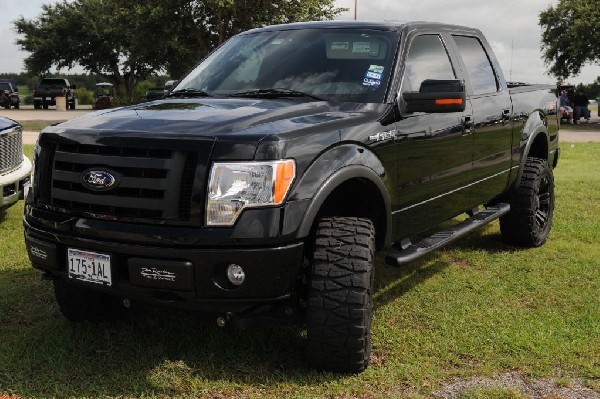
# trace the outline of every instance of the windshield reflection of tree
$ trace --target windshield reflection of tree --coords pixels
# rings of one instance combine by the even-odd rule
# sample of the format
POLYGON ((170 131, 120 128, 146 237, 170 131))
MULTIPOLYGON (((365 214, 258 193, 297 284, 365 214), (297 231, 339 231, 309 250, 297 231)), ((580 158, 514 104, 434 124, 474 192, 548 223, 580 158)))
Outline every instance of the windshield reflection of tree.
POLYGON ((316 29, 303 31, 265 32, 234 37, 200 64, 177 86, 179 90, 187 88, 206 92, 215 95, 226 95, 259 90, 284 89, 293 90, 338 100, 368 102, 381 102, 385 89, 383 82, 389 77, 392 41, 394 33, 385 32, 367 33, 355 30, 328 32, 316 29), (381 70, 375 85, 364 84, 364 80, 371 67, 381 70))

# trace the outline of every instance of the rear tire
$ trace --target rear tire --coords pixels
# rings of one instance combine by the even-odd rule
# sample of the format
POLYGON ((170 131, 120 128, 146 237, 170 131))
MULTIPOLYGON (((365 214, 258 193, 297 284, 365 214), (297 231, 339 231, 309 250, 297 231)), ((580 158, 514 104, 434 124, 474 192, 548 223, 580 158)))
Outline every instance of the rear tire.
POLYGON ((14 105, 14 109, 20 109, 20 105, 21 104, 17 103, 14 105))
POLYGON ((372 221, 368 219, 347 217, 329 217, 320 220, 316 234, 314 253, 309 281, 307 315, 307 334, 308 338, 307 355, 310 365, 318 369, 339 372, 356 373, 364 371, 370 363, 371 343, 370 328, 373 304, 372 299, 374 269, 375 231, 372 221))
POLYGON ((525 247, 538 247, 546 242, 552 225, 555 200, 554 193, 554 179, 552 170, 547 161, 543 159, 528 157, 526 161, 520 183, 509 195, 508 201, 511 207, 510 213, 500 218, 500 228, 503 240, 507 243, 525 247))
POLYGON ((34 109, 41 109, 42 105, 41 107, 41 104, 36 102, 35 104, 34 102, 34 109))
POLYGON ((117 298, 81 287, 63 280, 58 279, 54 281, 54 288, 56 300, 63 315, 69 320, 75 322, 83 321, 98 322, 115 320, 123 315, 124 309, 120 302, 117 298))

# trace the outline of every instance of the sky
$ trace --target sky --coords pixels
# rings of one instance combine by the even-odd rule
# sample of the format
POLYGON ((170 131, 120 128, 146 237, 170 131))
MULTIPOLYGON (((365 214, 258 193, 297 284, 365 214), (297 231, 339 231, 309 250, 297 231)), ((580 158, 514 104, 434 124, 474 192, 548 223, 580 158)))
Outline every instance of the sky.
MULTIPOLYGON (((533 83, 554 83, 555 79, 547 74, 540 50, 540 28, 538 24, 538 14, 554 2, 550 0, 452 0, 358 0, 357 16, 359 20, 371 21, 384 20, 413 21, 428 21, 458 24, 481 29, 486 36, 498 58, 507 80, 522 81, 533 83)), ((56 2, 58 0, 0 0, 0 72, 20 72, 23 68, 23 61, 27 54, 21 51, 15 43, 17 36, 12 27, 12 22, 21 15, 27 18, 34 18, 40 14, 42 5, 56 2)), ((600 65, 586 65, 579 76, 567 80, 572 83, 592 83, 600 74, 600 65)), ((337 19, 354 19, 354 0, 334 0, 337 6, 351 9, 340 15, 337 19)), ((72 71, 79 73, 81 69, 72 71)))

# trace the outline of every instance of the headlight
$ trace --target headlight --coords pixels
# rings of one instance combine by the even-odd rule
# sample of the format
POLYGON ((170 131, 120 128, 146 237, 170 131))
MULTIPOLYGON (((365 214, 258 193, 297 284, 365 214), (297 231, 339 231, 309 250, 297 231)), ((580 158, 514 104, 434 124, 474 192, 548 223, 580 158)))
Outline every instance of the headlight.
POLYGON ((206 217, 206 224, 212 226, 232 226, 241 212, 244 208, 277 205, 282 203, 295 177, 295 162, 291 160, 279 160, 281 161, 246 162, 214 163, 211 170, 209 182, 206 217))

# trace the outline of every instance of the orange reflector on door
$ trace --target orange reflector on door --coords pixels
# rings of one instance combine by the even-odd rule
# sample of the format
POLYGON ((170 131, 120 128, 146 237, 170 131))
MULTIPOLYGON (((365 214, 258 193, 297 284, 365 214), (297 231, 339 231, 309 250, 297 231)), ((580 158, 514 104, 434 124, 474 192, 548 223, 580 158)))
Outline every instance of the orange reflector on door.
POLYGON ((458 104, 462 104, 463 102, 464 101, 460 98, 456 99, 436 99, 435 102, 436 105, 445 105, 458 104))

